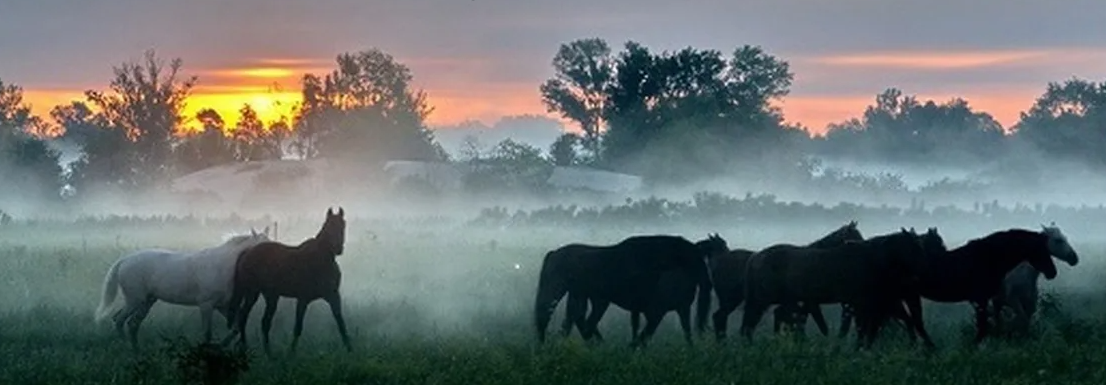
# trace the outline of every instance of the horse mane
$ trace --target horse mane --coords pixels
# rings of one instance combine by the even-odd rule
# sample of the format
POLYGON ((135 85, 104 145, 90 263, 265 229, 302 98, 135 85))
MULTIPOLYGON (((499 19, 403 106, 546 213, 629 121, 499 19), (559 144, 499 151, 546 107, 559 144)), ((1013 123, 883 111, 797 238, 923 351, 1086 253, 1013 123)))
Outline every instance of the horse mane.
POLYGON ((232 234, 224 235, 224 241, 222 245, 236 245, 244 242, 252 238, 253 234, 246 233, 244 234, 232 234))

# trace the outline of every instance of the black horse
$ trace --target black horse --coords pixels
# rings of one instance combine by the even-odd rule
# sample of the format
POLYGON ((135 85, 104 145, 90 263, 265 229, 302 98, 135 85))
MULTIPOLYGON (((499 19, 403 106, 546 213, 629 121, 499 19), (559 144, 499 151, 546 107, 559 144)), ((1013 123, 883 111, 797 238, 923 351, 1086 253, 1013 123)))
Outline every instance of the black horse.
MULTIPOLYGON (((613 303, 625 309, 644 313, 647 319, 646 332, 633 343, 644 342, 658 326, 664 314, 672 309, 665 299, 655 299, 663 273, 667 271, 682 271, 697 278, 701 319, 709 312, 711 284, 705 260, 709 254, 723 252, 727 249, 723 240, 715 236, 695 244, 682 237, 666 235, 631 236, 616 245, 602 246, 570 244, 547 253, 541 270, 534 311, 534 321, 539 341, 544 341, 545 331, 553 311, 563 296, 569 295, 569 302, 566 307, 566 325, 576 324, 586 341, 596 335, 596 327, 609 304, 613 303), (593 313, 585 320, 587 301, 593 303, 593 313)), ((685 321, 690 314, 690 301, 682 309, 681 321, 685 321)), ((685 322, 685 330, 690 334, 690 322, 685 322)))
POLYGON ((976 314, 977 332, 974 341, 975 345, 981 343, 988 333, 988 302, 999 294, 1008 273, 1021 263, 1026 262, 1050 280, 1056 277, 1057 269, 1051 257, 1055 257, 1073 266, 1078 263, 1078 256, 1060 229, 1054 225, 1044 227, 1040 233, 1020 228, 994 232, 984 237, 972 240, 962 246, 944 253, 935 255, 929 263, 929 267, 922 277, 917 291, 903 298, 908 309, 898 309, 895 313, 909 315, 917 332, 927 341, 927 345, 933 346, 923 325, 922 297, 941 303, 971 302, 976 314))
MULTIPOLYGON (((725 340, 729 316, 745 301, 744 285, 747 261, 755 252, 750 250, 740 249, 735 249, 723 255, 711 258, 708 263, 710 267, 715 293, 718 298, 719 307, 713 315, 713 323, 716 339, 725 340)), ((827 235, 805 246, 809 248, 820 248, 840 246, 849 241, 860 241, 864 239, 857 227, 857 221, 851 221, 827 235)), ((786 313, 788 309, 781 307, 777 307, 774 314, 774 330, 779 331, 781 324, 796 317, 786 313)), ((824 317, 819 307, 815 306, 809 309, 811 314, 823 335, 828 335, 828 330, 824 317)), ((798 322, 805 323, 805 317, 798 322)), ((793 324, 797 322, 788 322, 793 324)))
POLYGON ((853 306, 859 321, 858 347, 870 345, 874 340, 891 304, 901 300, 902 296, 914 289, 919 274, 925 271, 928 258, 917 234, 902 228, 900 231, 830 248, 807 248, 791 245, 776 245, 756 253, 748 260, 745 288, 746 303, 741 332, 751 342, 753 331, 767 307, 773 304, 797 309, 800 303, 810 306, 831 303, 845 303, 853 306))

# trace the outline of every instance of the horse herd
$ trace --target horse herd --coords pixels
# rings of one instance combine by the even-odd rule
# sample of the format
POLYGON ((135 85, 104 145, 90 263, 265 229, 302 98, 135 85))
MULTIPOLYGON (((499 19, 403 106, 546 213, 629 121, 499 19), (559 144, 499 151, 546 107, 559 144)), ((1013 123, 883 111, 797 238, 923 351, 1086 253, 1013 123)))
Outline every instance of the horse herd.
MULTIPOLYGON (((1037 273, 1051 280, 1057 273, 1052 256, 1074 266, 1079 257, 1055 223, 1037 231, 1014 229, 996 232, 949 250, 935 227, 922 234, 905 229, 865 239, 854 221, 807 245, 778 244, 758 251, 731 248, 717 233, 695 243, 676 235, 636 235, 610 246, 568 244, 547 253, 542 264, 534 306, 534 325, 541 342, 556 305, 567 295, 562 333, 567 336, 574 326, 586 340, 602 341, 597 325, 611 303, 631 312, 632 346, 645 346, 667 313, 676 311, 687 343, 691 343, 691 306, 696 302, 696 327, 704 334, 713 293, 720 303, 712 318, 717 340, 725 339, 729 314, 745 303, 741 334, 749 340, 767 307, 774 305, 775 328, 801 326, 810 315, 824 335, 829 332, 819 306, 839 303, 843 308, 840 334, 845 335, 853 322, 857 325, 858 346, 870 345, 887 319, 896 318, 933 347, 922 321, 921 297, 940 302, 969 302, 975 306, 979 343, 988 333, 988 301, 996 308, 1014 307, 1024 327, 1035 303, 1037 273), (641 314, 647 319, 644 329, 638 332, 641 314)), ((221 344, 229 344, 236 336, 240 347, 246 347, 246 327, 250 312, 260 298, 266 300, 260 328, 264 350, 270 355, 269 334, 280 297, 297 299, 291 351, 295 351, 308 305, 319 298, 328 304, 345 348, 352 352, 339 293, 341 272, 335 258, 344 252, 345 228, 344 209, 328 210, 318 234, 293 247, 270 239, 268 230, 230 237, 223 244, 193 252, 158 249, 142 250, 120 258, 107 270, 95 318, 98 322, 111 316, 116 332, 136 349, 138 328, 157 301, 200 308, 205 343, 211 343, 213 313, 221 313, 231 331, 221 344), (122 290, 125 305, 113 311, 114 299, 122 290)))
POLYGON ((1038 273, 1051 280, 1058 274, 1052 256, 1074 267, 1079 257, 1055 223, 1042 227, 1041 231, 1014 229, 995 232, 950 250, 935 227, 921 234, 905 229, 865 239, 852 221, 809 245, 777 244, 758 251, 729 248, 725 240, 715 234, 694 243, 674 235, 632 236, 613 246, 567 245, 547 253, 543 262, 534 309, 534 321, 539 341, 543 340, 552 312, 562 298, 568 295, 562 332, 566 337, 575 326, 585 340, 603 340, 596 327, 611 303, 631 312, 632 346, 642 346, 648 341, 667 312, 676 311, 687 342, 691 344, 690 309, 698 292, 696 323, 699 334, 705 332, 712 291, 721 303, 712 317, 717 340, 725 340, 729 315, 744 302, 741 333, 748 341, 767 308, 774 305, 775 331, 783 325, 801 328, 809 314, 825 336, 829 332, 819 306, 839 303, 843 308, 840 335, 844 336, 855 322, 859 348, 871 345, 883 324, 892 317, 903 321, 913 340, 920 335, 927 347, 935 347, 924 326, 921 297, 943 303, 970 302, 975 308, 978 344, 989 332, 989 312, 1001 323, 1001 308, 1013 307, 1021 330, 1026 330, 1035 305, 1038 273), (638 333, 640 314, 646 316, 646 327, 638 333))

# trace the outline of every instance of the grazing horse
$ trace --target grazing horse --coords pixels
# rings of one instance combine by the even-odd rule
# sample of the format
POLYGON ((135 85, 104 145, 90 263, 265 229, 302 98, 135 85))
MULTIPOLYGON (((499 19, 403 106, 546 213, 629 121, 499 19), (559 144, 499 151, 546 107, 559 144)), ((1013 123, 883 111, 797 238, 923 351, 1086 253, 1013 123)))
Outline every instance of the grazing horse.
POLYGON ((1043 230, 1039 232, 1022 229, 1013 229, 995 232, 981 238, 971 240, 964 245, 942 254, 933 254, 927 270, 922 275, 916 292, 903 297, 907 307, 906 312, 923 338, 928 338, 924 331, 921 297, 944 303, 970 302, 975 309, 977 329, 974 343, 979 345, 986 336, 989 328, 987 303, 1001 291, 1004 279, 1010 271, 1023 262, 1027 262, 1050 280, 1056 277, 1057 269, 1051 258, 1053 256, 1073 266, 1078 263, 1078 256, 1060 229, 1054 225, 1042 226, 1043 230))
POLYGON ((859 325, 858 348, 872 344, 889 303, 901 300, 901 296, 915 284, 919 273, 924 272, 927 261, 926 253, 916 233, 903 229, 897 232, 878 236, 862 241, 853 241, 837 247, 823 248, 808 248, 792 245, 775 245, 755 253, 747 262, 745 289, 746 303, 741 332, 751 342, 753 331, 767 307, 773 304, 798 308, 798 303, 812 306, 830 303, 848 303, 856 310, 859 325))
MULTIPOLYGON (((637 310, 646 314, 647 323, 643 338, 636 338, 633 344, 643 343, 655 330, 667 310, 664 301, 653 298, 653 294, 658 293, 662 273, 671 270, 681 270, 698 277, 700 309, 704 319, 709 307, 711 286, 705 260, 710 252, 724 252, 725 247, 717 251, 708 249, 717 242, 693 243, 682 237, 667 235, 631 236, 614 245, 602 246, 579 244, 569 244, 548 252, 544 258, 539 279, 534 308, 534 321, 538 342, 544 342, 545 330, 558 303, 567 294, 569 299, 566 309, 566 325, 576 324, 586 341, 596 335, 596 326, 611 303, 632 311, 637 310), (593 304, 593 312, 585 319, 588 300, 593 304)), ((686 334, 690 334, 689 321, 685 326, 686 334)), ((691 313, 689 303, 685 313, 691 313)), ((571 327, 561 331, 567 334, 571 327)))
POLYGON ((262 295, 266 301, 261 325, 264 349, 267 355, 271 355, 269 336, 273 318, 281 297, 288 297, 296 299, 295 321, 291 351, 294 352, 302 332, 304 318, 308 305, 313 301, 321 298, 328 304, 345 348, 352 351, 343 316, 339 291, 341 279, 341 271, 335 258, 343 253, 344 248, 346 223, 343 210, 340 206, 336 214, 328 208, 325 221, 316 236, 309 238, 295 247, 276 242, 266 242, 257 245, 240 255, 236 268, 234 295, 231 303, 238 306, 237 325, 240 345, 244 348, 246 344, 246 327, 251 309, 262 295))
POLYGON ((108 270, 103 281, 101 301, 95 313, 95 321, 99 323, 110 314, 117 292, 122 289, 126 305, 112 315, 116 330, 121 337, 126 337, 123 327, 129 321, 130 343, 137 350, 137 331, 152 307, 158 300, 174 304, 199 307, 204 331, 204 341, 209 342, 212 337, 212 312, 217 311, 225 318, 229 329, 235 312, 230 304, 233 288, 234 266, 238 256, 242 251, 268 240, 268 226, 261 234, 251 229, 250 234, 232 236, 220 245, 192 252, 152 249, 142 250, 120 258, 108 270))
MULTIPOLYGON (((713 322, 716 339, 721 340, 725 339, 729 315, 744 302, 744 287, 745 273, 747 261, 755 252, 743 249, 735 249, 723 255, 712 258, 708 261, 712 276, 712 280, 719 303, 719 307, 713 315, 713 322)), ((849 241, 860 241, 864 239, 857 227, 857 221, 851 221, 827 235, 805 246, 815 248, 832 247, 839 246, 849 241)), ((813 306, 811 314, 823 334, 828 334, 827 326, 819 307, 813 306)), ((774 329, 779 331, 781 323, 790 318, 784 307, 776 307, 774 322, 774 329)))

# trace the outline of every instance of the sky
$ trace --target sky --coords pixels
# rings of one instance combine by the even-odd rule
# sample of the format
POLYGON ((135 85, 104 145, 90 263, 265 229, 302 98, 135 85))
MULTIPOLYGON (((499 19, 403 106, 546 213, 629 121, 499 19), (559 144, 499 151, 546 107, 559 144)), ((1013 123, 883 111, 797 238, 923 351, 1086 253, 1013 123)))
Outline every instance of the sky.
POLYGON ((490 125, 503 116, 544 113, 537 87, 552 75, 551 60, 559 45, 577 38, 601 37, 617 49, 631 39, 658 51, 692 47, 727 51, 744 44, 757 45, 791 63, 795 78, 791 93, 781 103, 786 119, 819 131, 827 124, 858 116, 884 88, 896 87, 911 95, 943 101, 958 95, 1008 126, 1043 92, 1047 83, 1077 77, 1100 81, 1106 79, 1106 28, 1100 24, 1106 2, 1095 0, 931 0, 926 2, 903 0, 705 0, 680 2, 651 0, 566 0, 544 2, 508 0, 97 0, 0 0, 0 80, 22 86, 35 111, 44 115, 54 105, 79 97, 84 89, 104 89, 112 76, 112 66, 141 59, 144 51, 155 48, 160 58, 182 57, 185 74, 197 75, 200 81, 188 108, 214 107, 231 122, 243 103, 248 103, 269 119, 296 101, 302 73, 329 71, 339 53, 376 47, 392 55, 412 69, 415 85, 425 90, 435 111, 428 120, 431 125, 449 125, 473 119, 490 125))

